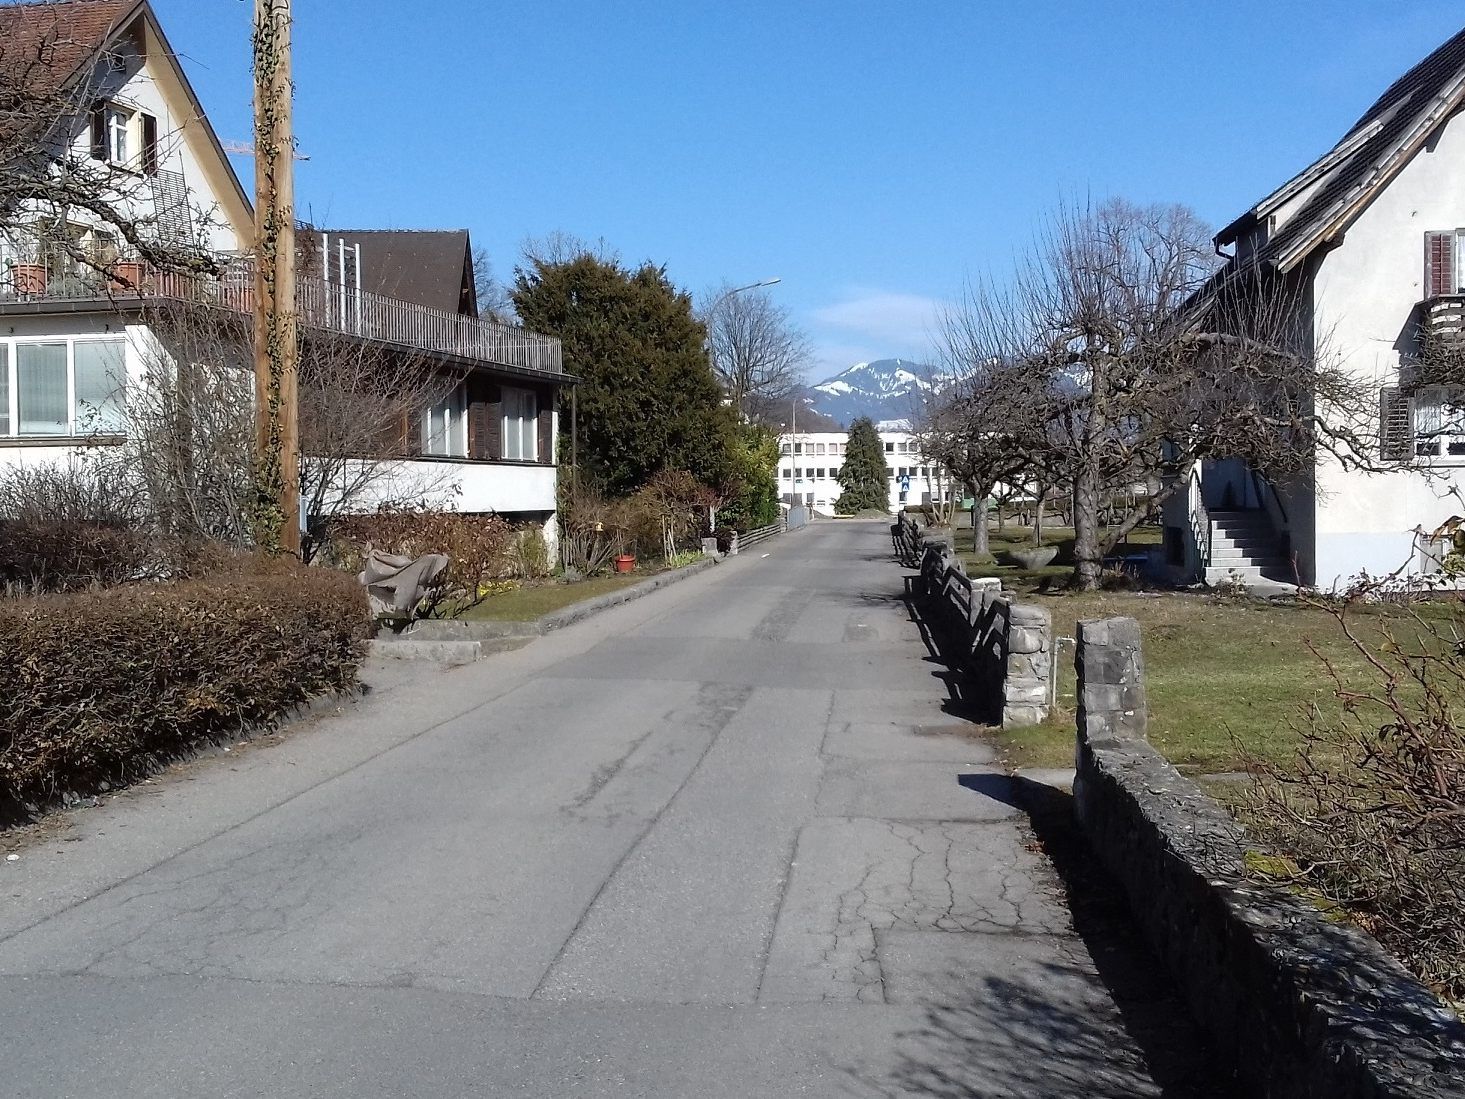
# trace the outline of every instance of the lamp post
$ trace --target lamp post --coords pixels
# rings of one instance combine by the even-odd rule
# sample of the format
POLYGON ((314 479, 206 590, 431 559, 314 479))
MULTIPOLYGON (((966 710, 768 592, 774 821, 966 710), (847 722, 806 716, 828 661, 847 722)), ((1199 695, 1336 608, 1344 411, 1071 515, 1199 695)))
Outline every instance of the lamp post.
MULTIPOLYGON (((713 330, 718 312, 727 301, 737 294, 751 290, 781 283, 781 277, 773 277, 752 283, 723 290, 704 311, 704 324, 707 330, 707 351, 716 371, 716 356, 713 343, 713 330)), ((742 414, 740 394, 738 402, 738 415, 742 414)))

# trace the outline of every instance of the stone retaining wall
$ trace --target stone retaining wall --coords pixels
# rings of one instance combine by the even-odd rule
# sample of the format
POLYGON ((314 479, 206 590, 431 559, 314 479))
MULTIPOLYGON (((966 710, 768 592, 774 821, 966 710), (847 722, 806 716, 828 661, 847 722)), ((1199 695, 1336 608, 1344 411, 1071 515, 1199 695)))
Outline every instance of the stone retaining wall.
POLYGON ((1135 619, 1116 618, 1079 624, 1076 659, 1079 695, 1076 810, 1089 843, 1127 893, 1136 921, 1177 980, 1193 1013, 1227 1063, 1234 1065, 1249 1095, 1278 1099, 1442 1099, 1465 1096, 1465 1027, 1371 938, 1354 927, 1326 921, 1318 911, 1290 894, 1248 881, 1245 834, 1233 819, 1148 745, 1140 631, 1135 619))
POLYGON ((1049 713, 1053 648, 1051 616, 1045 608, 1015 602, 1003 594, 999 579, 967 577, 962 563, 945 541, 929 538, 903 516, 891 530, 898 557, 920 569, 912 594, 925 605, 933 625, 943 633, 946 646, 981 694, 989 700, 994 718, 999 714, 1003 726, 1031 725, 1044 721, 1049 713))

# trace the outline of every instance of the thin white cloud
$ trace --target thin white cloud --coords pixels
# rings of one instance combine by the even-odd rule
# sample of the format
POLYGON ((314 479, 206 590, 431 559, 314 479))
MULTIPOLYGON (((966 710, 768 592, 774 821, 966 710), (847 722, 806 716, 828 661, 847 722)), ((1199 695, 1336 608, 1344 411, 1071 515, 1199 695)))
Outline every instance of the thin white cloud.
POLYGON ((922 358, 929 355, 942 303, 937 299, 911 294, 856 287, 849 290, 834 303, 814 310, 810 315, 819 367, 827 373, 837 372, 857 362, 890 357, 922 358))

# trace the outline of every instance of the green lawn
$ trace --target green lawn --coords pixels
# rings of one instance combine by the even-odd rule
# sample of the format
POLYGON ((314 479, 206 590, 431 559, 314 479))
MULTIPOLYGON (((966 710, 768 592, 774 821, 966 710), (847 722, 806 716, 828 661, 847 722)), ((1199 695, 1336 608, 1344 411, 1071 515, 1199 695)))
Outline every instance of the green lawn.
MULTIPOLYGON (((972 557, 968 530, 959 549, 971 576, 996 576, 1021 599, 1045 606, 1052 612, 1055 636, 1073 638, 1078 620, 1120 615, 1132 616, 1141 623, 1147 674, 1151 743, 1184 771, 1195 774, 1239 771, 1245 751, 1276 757, 1290 755, 1297 744, 1296 728, 1311 706, 1326 716, 1341 712, 1324 665, 1309 647, 1309 642, 1335 663, 1344 675, 1362 673, 1366 664, 1325 611, 1304 606, 1280 606, 1257 600, 1221 600, 1195 593, 1070 593, 1064 588, 1072 566, 1057 563, 1040 570, 1024 570, 1004 563, 1003 550, 1029 542, 1027 529, 1011 529, 990 539, 998 564, 980 564, 972 557)), ((996 734, 1013 766, 1071 766, 1074 752, 1074 681, 1072 645, 1064 642, 1059 655, 1059 705, 1048 722, 1035 728, 1003 731, 996 734)), ((1044 543, 1060 545, 1059 561, 1071 560, 1072 530, 1057 527, 1045 532, 1044 543)), ((1157 528, 1140 528, 1126 541, 1131 550, 1158 543, 1161 534, 1157 528)), ((1364 618, 1392 612, 1371 608, 1364 618)))
POLYGON ((650 573, 639 571, 633 573, 591 578, 571 583, 549 581, 525 586, 513 591, 491 596, 462 614, 461 618, 519 622, 530 621, 585 600, 610 593, 646 579, 650 573))

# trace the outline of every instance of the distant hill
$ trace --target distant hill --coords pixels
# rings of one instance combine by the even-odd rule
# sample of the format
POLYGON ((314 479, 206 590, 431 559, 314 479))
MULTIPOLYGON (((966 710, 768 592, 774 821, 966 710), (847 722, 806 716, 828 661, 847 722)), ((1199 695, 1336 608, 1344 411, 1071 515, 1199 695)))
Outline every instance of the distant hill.
POLYGON ((936 387, 936 370, 933 366, 896 358, 857 364, 809 388, 805 407, 846 427, 856 419, 866 415, 878 423, 908 421, 915 411, 921 395, 936 387))

